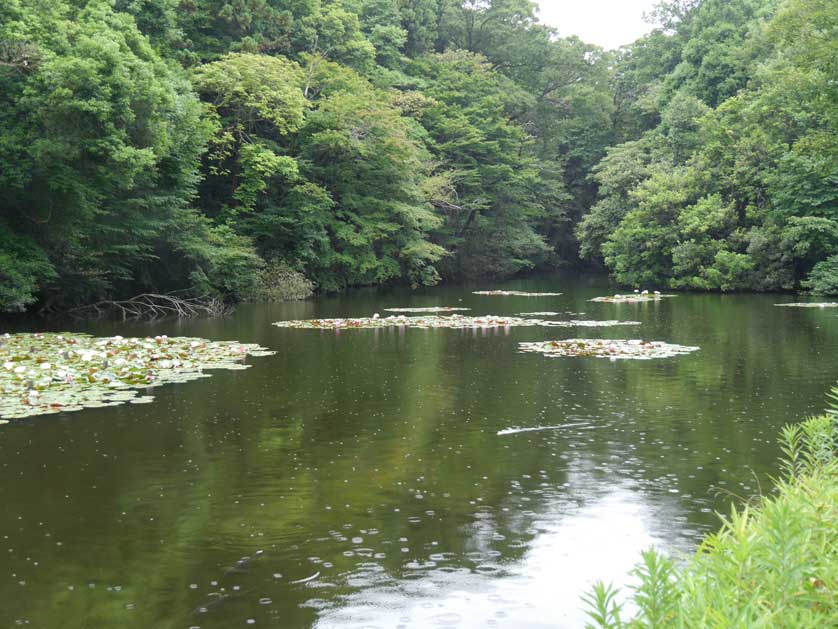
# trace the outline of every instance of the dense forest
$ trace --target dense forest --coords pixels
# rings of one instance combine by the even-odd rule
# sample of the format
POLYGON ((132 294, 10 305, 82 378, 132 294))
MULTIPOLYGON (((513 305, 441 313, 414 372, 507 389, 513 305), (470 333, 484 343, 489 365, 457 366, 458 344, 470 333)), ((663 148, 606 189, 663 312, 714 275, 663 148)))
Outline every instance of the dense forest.
POLYGON ((606 51, 539 23, 531 0, 4 0, 0 5, 0 311, 55 310, 146 291, 209 295, 229 300, 264 299, 357 286, 496 278, 581 264, 604 267, 624 286, 711 290, 802 290, 838 294, 838 0, 664 0, 650 18, 656 26, 649 35, 617 51, 606 51))

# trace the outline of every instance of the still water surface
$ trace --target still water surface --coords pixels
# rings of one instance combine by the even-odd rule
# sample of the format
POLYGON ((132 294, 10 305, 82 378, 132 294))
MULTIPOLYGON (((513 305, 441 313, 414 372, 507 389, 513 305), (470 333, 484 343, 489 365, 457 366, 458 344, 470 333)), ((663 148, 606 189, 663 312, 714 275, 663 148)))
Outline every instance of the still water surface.
MULTIPOLYGON (((715 510, 726 510, 734 496, 751 496, 778 470, 776 436, 781 425, 819 411, 838 371, 838 311, 772 307, 790 296, 740 295, 686 295, 652 304, 616 305, 586 301, 614 291, 600 280, 568 277, 507 283, 505 289, 565 292, 560 298, 476 297, 470 291, 498 286, 443 287, 415 293, 363 291, 292 304, 242 306, 231 318, 146 324, 51 322, 50 329, 129 335, 167 334, 261 343, 279 352, 273 357, 249 359, 253 368, 153 390, 156 402, 20 420, 0 429, 0 626, 184 628, 277 627, 581 627, 579 596, 594 578, 622 581, 641 550, 653 545, 676 552, 692 550, 701 534, 716 527, 715 510), (518 328, 507 330, 361 330, 334 332, 280 329, 269 324, 282 319, 369 315, 391 306, 460 306, 482 315, 548 310, 586 314, 580 318, 640 320, 643 326, 594 329, 518 328), (616 361, 517 354, 518 341, 572 338, 646 338, 702 347, 694 354, 654 361, 616 361), (513 433, 510 428, 559 427, 513 433)), ((46 329, 42 321, 7 323, 5 331, 46 329)))

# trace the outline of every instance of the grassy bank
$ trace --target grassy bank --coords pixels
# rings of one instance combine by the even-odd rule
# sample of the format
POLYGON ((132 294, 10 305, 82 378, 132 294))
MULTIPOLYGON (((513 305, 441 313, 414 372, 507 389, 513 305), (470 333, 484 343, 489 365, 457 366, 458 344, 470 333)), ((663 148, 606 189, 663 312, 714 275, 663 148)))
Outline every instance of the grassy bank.
MULTIPOLYGON (((646 552, 633 572, 636 582, 625 602, 616 589, 599 581, 585 598, 592 627, 613 629, 626 627, 801 628, 838 627, 838 407, 834 406, 824 415, 784 429, 781 438, 784 453, 782 477, 776 481, 772 494, 723 518, 720 531, 706 538, 694 556, 683 565, 676 565, 671 559, 652 550, 646 552)), ((833 400, 838 396, 838 389, 833 389, 833 400)))

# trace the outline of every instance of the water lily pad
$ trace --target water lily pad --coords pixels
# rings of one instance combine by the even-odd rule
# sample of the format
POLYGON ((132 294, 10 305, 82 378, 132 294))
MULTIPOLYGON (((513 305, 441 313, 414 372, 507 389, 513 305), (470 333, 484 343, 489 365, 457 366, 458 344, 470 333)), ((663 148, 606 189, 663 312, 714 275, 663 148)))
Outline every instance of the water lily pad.
POLYGON ((552 292, 535 292, 515 291, 493 290, 491 291, 474 291, 472 294, 486 296, 509 296, 532 297, 538 297, 559 296, 564 293, 552 292))
POLYGON ((700 348, 653 341, 635 340, 587 339, 568 339, 551 341, 528 343, 520 343, 519 348, 521 352, 541 353, 549 357, 599 357, 613 359, 644 359, 663 358, 686 354, 696 351, 700 348))
POLYGON ((249 367, 242 362, 248 356, 265 356, 275 353, 257 345, 232 342, 214 342, 198 338, 157 336, 152 338, 125 338, 120 336, 99 338, 83 334, 7 334, 0 337, 0 417, 17 418, 94 408, 114 406, 126 403, 145 403, 152 400, 152 396, 138 396, 138 390, 167 383, 187 381, 205 377, 204 369, 240 369, 249 367))
POLYGON ((578 320, 560 321, 499 315, 469 316, 455 314, 450 316, 431 316, 419 317, 393 316, 382 318, 332 319, 293 320, 273 323, 277 327, 301 329, 338 330, 361 329, 375 329, 393 327, 405 327, 422 329, 439 328, 455 329, 541 326, 546 327, 603 327, 621 325, 640 325, 635 321, 586 321, 578 320))
POLYGON ((773 304, 776 306, 781 307, 817 308, 834 308, 838 307, 838 302, 796 302, 792 303, 773 304))
POLYGON ((529 312, 519 313, 519 316, 526 317, 544 317, 557 316, 561 313, 557 312, 547 311, 540 312, 529 312))
POLYGON ((426 313, 449 312, 469 311, 471 308, 453 307, 416 307, 414 308, 385 308, 384 311, 398 313, 426 313))
POLYGON ((675 297, 677 295, 663 294, 657 292, 649 293, 645 291, 632 294, 616 294, 612 296, 604 296, 591 299, 590 301, 595 302, 618 303, 638 303, 656 301, 665 298, 675 297))
POLYGON ((640 321, 601 320, 569 320, 565 321, 542 321, 541 325, 548 327, 608 327, 626 325, 641 325, 640 321))
POLYGON ((456 329, 525 326, 534 326, 542 324, 540 320, 508 316, 489 315, 483 316, 464 316, 456 314, 449 316, 406 317, 402 315, 376 318, 319 319, 282 321, 272 324, 282 328, 339 330, 344 329, 369 329, 395 327, 406 327, 426 329, 431 328, 452 328, 456 329))

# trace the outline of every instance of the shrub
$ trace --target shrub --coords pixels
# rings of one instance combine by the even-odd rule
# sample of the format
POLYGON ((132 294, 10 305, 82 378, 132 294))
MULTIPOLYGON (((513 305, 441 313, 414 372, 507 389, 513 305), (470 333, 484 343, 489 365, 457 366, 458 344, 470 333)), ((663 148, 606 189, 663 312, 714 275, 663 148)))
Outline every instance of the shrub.
POLYGON ((304 299, 312 295, 316 286, 300 272, 291 267, 284 260, 276 259, 268 263, 260 274, 252 299, 254 301, 274 302, 298 300, 304 299))
POLYGON ((584 598, 593 627, 609 628, 674 627, 778 627, 813 628, 838 626, 838 435, 838 408, 834 407, 824 415, 784 429, 782 435, 784 477, 776 482, 777 495, 740 511, 733 509, 729 518, 723 518, 720 531, 706 538, 695 555, 682 567, 654 550, 645 551, 642 562, 631 574, 640 580, 630 596, 630 602, 638 611, 631 619, 623 619, 618 589, 599 581, 584 598))
POLYGON ((815 294, 832 295, 838 294, 838 256, 832 256, 818 263, 814 266, 807 279, 802 282, 802 286, 815 294))

